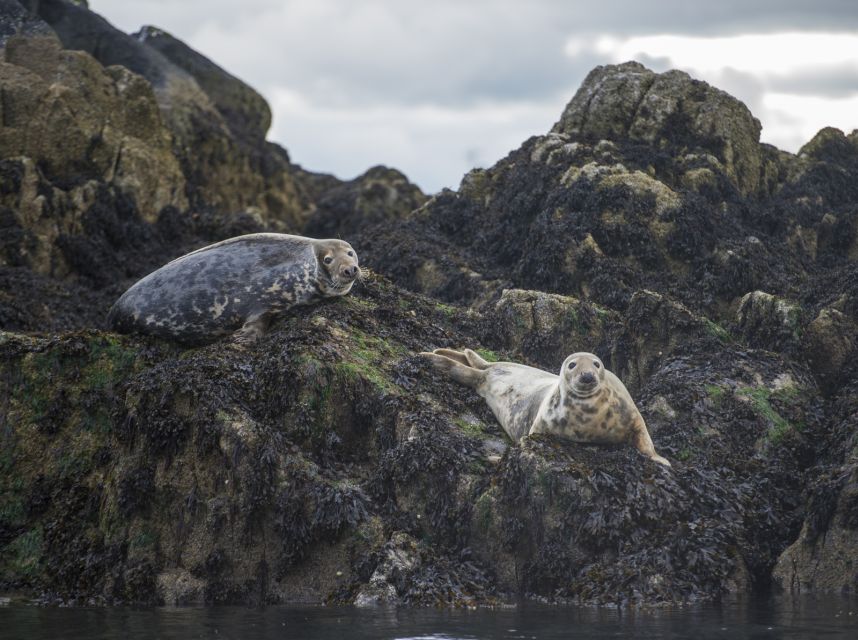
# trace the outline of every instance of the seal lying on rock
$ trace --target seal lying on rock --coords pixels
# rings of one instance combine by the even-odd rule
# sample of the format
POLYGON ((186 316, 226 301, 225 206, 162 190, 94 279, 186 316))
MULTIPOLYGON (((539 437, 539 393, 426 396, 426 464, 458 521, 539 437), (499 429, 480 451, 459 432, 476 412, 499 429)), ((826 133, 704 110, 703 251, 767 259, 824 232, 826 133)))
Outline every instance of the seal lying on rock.
POLYGON ((507 362, 489 363, 471 350, 458 351, 437 348, 433 353, 424 352, 420 354, 431 360, 436 369, 465 385, 474 388, 487 402, 503 428, 513 441, 518 442, 525 436, 537 433, 549 433, 586 443, 615 443, 630 442, 642 453, 656 462, 671 466, 665 458, 657 454, 643 419, 625 386, 613 373, 605 369, 600 359, 592 353, 579 352, 568 356, 561 367, 560 376, 524 365, 507 362))
POLYGON ((205 247, 176 259, 140 280, 124 293, 109 311, 108 322, 110 327, 122 333, 137 332, 160 336, 191 344, 209 342, 234 332, 238 342, 253 341, 263 334, 272 318, 293 306, 315 302, 322 298, 344 295, 349 292, 360 271, 356 253, 349 243, 336 239, 321 240, 277 233, 260 233, 236 237, 205 247))

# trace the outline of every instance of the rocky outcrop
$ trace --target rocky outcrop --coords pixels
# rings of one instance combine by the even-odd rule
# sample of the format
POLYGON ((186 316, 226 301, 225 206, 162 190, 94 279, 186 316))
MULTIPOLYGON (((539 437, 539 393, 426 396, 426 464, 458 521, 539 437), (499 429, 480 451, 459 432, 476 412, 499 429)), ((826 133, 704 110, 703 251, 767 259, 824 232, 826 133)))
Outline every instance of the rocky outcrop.
POLYGON ((609 333, 619 326, 617 315, 596 305, 570 297, 536 291, 509 289, 504 290, 493 311, 488 314, 491 325, 491 334, 503 348, 525 353, 546 368, 552 370, 558 368, 568 354, 578 351, 590 351, 608 359, 609 333))
POLYGON ((434 374, 415 353, 420 349, 466 344, 474 347, 478 323, 457 318, 435 303, 377 279, 343 300, 298 310, 249 351, 217 345, 182 352, 170 344, 88 331, 44 339, 5 333, 0 340, 0 392, 8 399, 0 507, 0 565, 5 585, 31 588, 67 602, 285 602, 294 601, 474 605, 527 595, 594 603, 649 604, 705 599, 765 581, 776 554, 790 542, 799 524, 787 497, 798 482, 800 435, 788 425, 811 417, 804 373, 785 382, 782 360, 732 351, 730 359, 710 365, 707 354, 664 359, 640 389, 641 405, 657 447, 674 461, 673 471, 655 465, 629 447, 588 447, 543 437, 499 449, 490 444, 503 437, 484 402, 469 390, 434 374))
POLYGON ((796 349, 799 344, 802 327, 802 310, 800 304, 777 297, 762 291, 752 291, 741 298, 737 311, 736 320, 738 330, 746 341, 753 346, 777 350, 785 350, 796 349))
POLYGON ((680 72, 656 74, 635 63, 599 68, 590 75, 552 132, 532 138, 494 166, 467 173, 458 189, 427 198, 397 170, 377 166, 350 182, 301 170, 281 148, 264 141, 270 111, 256 92, 174 38, 150 26, 134 37, 120 32, 78 3, 44 0, 11 10, 0 24, 3 41, 0 199, 0 588, 42 595, 45 602, 223 603, 310 602, 471 606, 530 597, 548 601, 647 605, 715 599, 730 591, 854 589, 854 575, 836 564, 854 545, 858 283, 856 240, 858 161, 854 134, 824 129, 796 157, 758 143, 759 125, 738 101, 680 72), (292 312, 258 344, 243 350, 221 343, 186 351, 163 341, 98 332, 107 308, 132 280, 187 250, 230 235, 268 229, 347 237, 371 270, 350 296, 292 312), (582 446, 545 435, 510 444, 480 396, 432 372, 415 352, 440 347, 477 347, 487 359, 511 358, 553 370, 570 350, 596 351, 627 384, 670 471, 650 462, 629 447, 582 446), (48 38, 6 37, 36 30, 48 38))
POLYGON ((360 232, 369 240, 372 228, 403 220, 426 202, 427 198, 418 187, 409 181, 406 176, 397 170, 377 165, 354 179, 328 189, 316 200, 316 208, 305 227, 305 232, 314 237, 351 237, 360 232))
POLYGON ((254 143, 262 143, 271 123, 271 111, 263 97, 247 85, 163 30, 152 26, 145 26, 132 36, 149 47, 161 53, 172 63, 195 79, 200 88, 209 98, 226 123, 234 137, 254 143))
POLYGON ((270 119, 267 107, 255 91, 228 75, 198 53, 150 27, 134 37, 120 31, 89 9, 61 0, 43 0, 37 3, 38 16, 53 29, 67 49, 87 51, 104 66, 120 65, 142 76, 152 85, 164 121, 172 135, 172 149, 188 182, 188 195, 193 205, 214 207, 218 211, 233 213, 253 207, 267 223, 295 230, 302 224, 309 205, 302 197, 301 188, 295 181, 287 153, 276 145, 265 143, 264 134, 270 119))
POLYGON ((4 215, 3 265, 26 266, 43 275, 63 277, 75 271, 75 246, 83 235, 90 242, 98 207, 133 210, 141 223, 154 223, 165 208, 186 209, 185 179, 170 149, 170 134, 163 126, 151 87, 145 80, 121 66, 103 67, 86 53, 63 50, 53 38, 13 38, 7 41, 0 66, 0 78, 4 94, 0 132, 4 157, 1 161, 4 188, 0 194, 4 215))
MULTIPOLYGON (((591 141, 608 140, 641 143, 653 148, 667 149, 682 156, 693 154, 706 159, 700 168, 722 172, 743 195, 755 194, 760 187, 763 161, 759 143, 760 123, 741 102, 726 93, 675 69, 658 75, 635 61, 622 64, 597 67, 587 77, 582 86, 565 109, 552 131, 591 141)), ((694 182, 700 179, 698 175, 687 179, 694 182)))

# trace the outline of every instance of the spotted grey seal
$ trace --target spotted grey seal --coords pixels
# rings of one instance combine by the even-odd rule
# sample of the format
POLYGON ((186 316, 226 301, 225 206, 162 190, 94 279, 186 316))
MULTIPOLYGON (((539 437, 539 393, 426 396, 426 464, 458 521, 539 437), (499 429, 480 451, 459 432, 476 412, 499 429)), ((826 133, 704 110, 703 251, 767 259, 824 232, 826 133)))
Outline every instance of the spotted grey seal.
POLYGON ((253 341, 263 334, 272 318, 294 306, 348 293, 360 272, 356 253, 349 243, 336 239, 315 239, 278 233, 258 233, 231 238, 189 253, 176 259, 143 278, 126 291, 112 307, 108 316, 109 327, 122 333, 135 332, 155 335, 190 344, 206 343, 234 332, 237 342, 253 341))
POLYGON ((584 352, 574 353, 566 358, 558 375, 520 364, 508 362, 490 363, 468 348, 462 352, 448 349, 437 349, 431 353, 423 352, 436 368, 458 382, 473 388, 485 399, 503 428, 513 441, 518 442, 525 436, 538 433, 549 433, 586 443, 629 443, 654 461, 670 467, 668 460, 656 453, 645 423, 629 393, 617 376, 607 370, 596 355, 584 352))

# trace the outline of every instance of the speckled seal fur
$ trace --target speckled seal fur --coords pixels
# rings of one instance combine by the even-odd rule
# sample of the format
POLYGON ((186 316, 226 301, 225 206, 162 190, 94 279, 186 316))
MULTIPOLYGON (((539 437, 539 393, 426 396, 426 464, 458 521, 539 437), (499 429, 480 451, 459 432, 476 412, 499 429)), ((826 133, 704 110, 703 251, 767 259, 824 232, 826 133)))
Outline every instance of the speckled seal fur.
POLYGON ((271 319, 292 307, 348 293, 360 272, 356 253, 348 242, 335 239, 321 240, 277 233, 261 233, 235 237, 200 249, 176 259, 140 280, 122 295, 109 312, 108 323, 114 330, 125 333, 135 332, 155 335, 190 344, 203 344, 234 333, 238 343, 253 341, 265 332, 271 319))
POLYGON ((459 382, 473 388, 485 399, 503 428, 515 443, 530 434, 547 433, 562 436, 578 442, 593 443, 630 443, 648 458, 667 466, 671 464, 656 452, 642 416, 624 385, 614 374, 606 369, 598 357, 590 353, 578 352, 567 357, 558 375, 524 365, 507 362, 489 363, 468 348, 462 352, 448 349, 437 349, 431 353, 422 353, 437 369, 459 382))

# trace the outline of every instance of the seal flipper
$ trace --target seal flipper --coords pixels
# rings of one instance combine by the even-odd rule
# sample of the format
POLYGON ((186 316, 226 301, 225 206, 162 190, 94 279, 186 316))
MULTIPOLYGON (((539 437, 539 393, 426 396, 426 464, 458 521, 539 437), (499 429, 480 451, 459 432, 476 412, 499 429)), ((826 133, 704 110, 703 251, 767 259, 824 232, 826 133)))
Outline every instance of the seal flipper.
POLYGON ((444 348, 434 349, 432 353, 444 357, 448 358, 466 366, 471 366, 464 352, 444 348))
POLYGON ((483 370, 489 367, 491 363, 484 359, 474 351, 470 349, 465 349, 464 352, 465 357, 469 365, 475 368, 483 370))
POLYGON ((450 377, 456 381, 470 387, 475 388, 485 379, 485 372, 461 363, 458 359, 454 359, 438 353, 422 352, 418 354, 430 360, 436 370, 450 377))
POLYGON ((637 416, 632 427, 631 444, 640 452, 655 462, 659 463, 668 467, 672 467, 669 461, 656 453, 654 446, 643 419, 641 416, 637 416))
POLYGON ((265 333, 270 323, 271 315, 268 311, 263 311, 252 314, 248 317, 242 327, 233 333, 233 339, 237 344, 244 345, 252 344, 258 341, 265 333))

